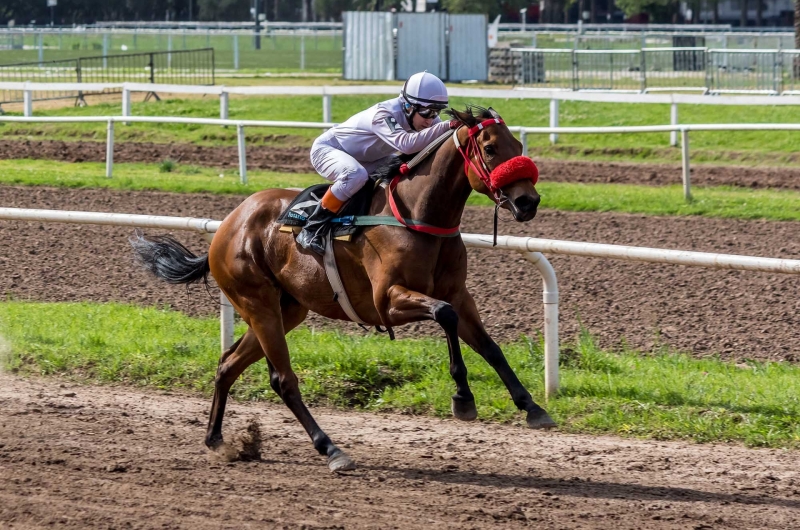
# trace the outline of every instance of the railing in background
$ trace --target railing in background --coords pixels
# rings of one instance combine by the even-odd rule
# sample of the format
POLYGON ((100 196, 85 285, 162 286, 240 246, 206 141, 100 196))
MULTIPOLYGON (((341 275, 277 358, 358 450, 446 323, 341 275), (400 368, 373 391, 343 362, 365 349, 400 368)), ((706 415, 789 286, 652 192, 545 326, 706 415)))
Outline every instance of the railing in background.
POLYGON ((589 90, 643 92, 660 91, 695 91, 714 94, 731 93, 775 94, 796 90, 800 76, 800 50, 745 50, 671 47, 667 48, 648 48, 637 50, 600 50, 525 48, 512 49, 511 54, 520 54, 519 71, 516 75, 519 84, 525 87, 568 90, 589 90))
MULTIPOLYGON (((269 127, 326 129, 336 125, 329 122, 305 122, 238 120, 200 118, 111 116, 77 117, 34 117, 0 116, 0 122, 88 123, 107 123, 106 176, 111 179, 113 172, 114 135, 115 123, 121 122, 190 124, 201 125, 232 126, 237 127, 237 145, 238 149, 240 182, 247 185, 246 139, 244 131, 245 127, 269 127)), ((560 134, 588 134, 659 133, 668 132, 681 135, 682 171, 682 180, 685 200, 691 201, 691 180, 688 136, 690 131, 755 131, 773 130, 786 131, 800 131, 800 124, 714 124, 601 127, 557 127, 557 123, 550 127, 531 127, 509 126, 509 130, 519 133, 524 155, 528 153, 527 134, 549 134, 552 142, 560 134)))
MULTIPOLYGON (((202 86, 215 85, 214 49, 209 48, 204 49, 88 57, 83 57, 69 60, 0 65, 0 83, 27 81, 46 83, 71 83, 110 84, 132 82, 202 86)), ((59 90, 37 91, 35 95, 29 94, 30 101, 76 98, 80 103, 85 95, 120 92, 120 88, 112 87, 98 91, 76 85, 75 90, 59 90)), ((0 104, 26 102, 25 90, 10 90, 0 88, 0 104)))

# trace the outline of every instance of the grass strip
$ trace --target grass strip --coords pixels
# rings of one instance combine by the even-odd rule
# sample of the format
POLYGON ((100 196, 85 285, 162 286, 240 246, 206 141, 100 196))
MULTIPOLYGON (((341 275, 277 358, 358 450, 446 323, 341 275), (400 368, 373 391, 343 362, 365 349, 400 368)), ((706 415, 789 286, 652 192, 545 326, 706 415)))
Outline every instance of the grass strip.
MULTIPOLYGON (((586 184, 541 182, 536 186, 542 196, 543 207, 568 211, 595 211, 636 213, 652 215, 698 215, 712 217, 781 220, 800 220, 800 193, 789 190, 756 190, 732 187, 693 188, 694 201, 686 203, 681 185, 656 187, 616 184, 586 184)), ((172 192, 201 192, 247 195, 269 187, 304 187, 324 180, 313 174, 286 174, 262 171, 248 171, 248 186, 240 185, 237 170, 220 170, 177 164, 168 160, 158 164, 115 164, 113 178, 105 178, 105 163, 84 162, 75 163, 40 160, 0 160, 0 183, 7 184, 80 188, 106 188, 132 190, 158 190, 172 192)), ((474 206, 492 206, 492 202, 483 195, 473 194, 467 203, 474 206)))
MULTIPOLYGON (((529 135, 528 142, 532 151, 550 156, 566 156, 590 160, 621 160, 674 161, 680 159, 680 149, 669 147, 669 133, 559 135, 559 149, 551 149, 547 135, 529 135)), ((798 132, 723 131, 719 132, 694 132, 690 134, 693 160, 743 164, 799 164, 800 158, 796 152, 798 132)), ((670 109, 667 104, 632 104, 564 101, 560 104, 559 125, 566 126, 662 125, 669 123, 670 109)), ((316 96, 236 96, 230 98, 229 113, 230 119, 253 119, 307 121, 322 121, 321 97, 316 96)), ((800 108, 783 106, 746 106, 680 105, 679 120, 681 124, 725 123, 797 123, 800 119, 800 108)), ((183 142, 213 145, 236 145, 236 129, 212 126, 160 124, 134 124, 116 127, 116 141, 183 142)), ((104 140, 106 124, 29 124, 0 122, 0 137, 33 137, 68 140, 81 139, 104 140)), ((457 108, 472 103, 495 107, 509 124, 523 126, 549 126, 549 100, 473 100, 454 96, 450 102, 457 108)), ((219 117, 219 103, 217 98, 191 98, 132 104, 133 115, 153 116, 219 117)), ((321 130, 249 128, 248 143, 309 146, 321 130)), ((332 99, 332 120, 340 122, 385 98, 385 94, 352 96, 338 95, 332 99)), ((36 111, 37 115, 77 116, 121 115, 121 103, 36 111)))
MULTIPOLYGON (((782 363, 747 363, 738 365, 666 351, 645 355, 622 347, 616 354, 599 349, 585 330, 571 345, 562 345, 562 392, 546 405, 563 432, 604 433, 659 439, 683 439, 701 442, 737 442, 749 446, 800 447, 800 367, 782 363)), ((163 389, 185 389, 210 395, 219 352, 217 319, 195 319, 167 308, 149 308, 120 304, 5 302, 0 303, 0 366, 20 374, 55 375, 93 383, 124 384, 163 389)), ((307 402, 335 406, 449 417, 450 397, 455 387, 449 375, 446 344, 443 340, 413 339, 390 342, 384 337, 299 328, 288 335, 289 348, 307 402)), ((478 355, 465 347, 470 381, 482 420, 522 422, 499 378, 478 355)), ((519 341, 503 346, 509 361, 537 401, 543 402, 543 356, 540 338, 520 337, 519 341)), ((249 368, 232 389, 236 398, 244 400, 278 400, 269 387, 266 363, 258 363, 249 368)))

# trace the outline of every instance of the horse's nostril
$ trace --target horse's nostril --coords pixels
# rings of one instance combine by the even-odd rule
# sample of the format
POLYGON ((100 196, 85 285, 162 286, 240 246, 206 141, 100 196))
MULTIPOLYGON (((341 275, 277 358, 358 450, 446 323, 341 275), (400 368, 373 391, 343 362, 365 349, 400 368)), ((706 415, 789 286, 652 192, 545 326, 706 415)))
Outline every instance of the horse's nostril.
POLYGON ((519 197, 514 200, 514 204, 519 211, 524 212, 528 212, 532 210, 536 209, 539 203, 539 198, 537 197, 534 199, 528 196, 524 195, 519 197))

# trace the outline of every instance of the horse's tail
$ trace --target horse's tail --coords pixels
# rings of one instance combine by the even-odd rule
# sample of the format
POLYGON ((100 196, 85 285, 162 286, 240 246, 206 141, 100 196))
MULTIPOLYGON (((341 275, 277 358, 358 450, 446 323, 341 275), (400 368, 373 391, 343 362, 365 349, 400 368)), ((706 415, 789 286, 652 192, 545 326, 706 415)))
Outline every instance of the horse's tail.
POLYGON ((130 243, 133 248, 137 261, 157 277, 171 284, 187 284, 202 281, 208 288, 208 275, 210 271, 208 259, 208 255, 197 256, 175 239, 169 236, 157 236, 146 238, 138 229, 134 236, 130 238, 130 243))

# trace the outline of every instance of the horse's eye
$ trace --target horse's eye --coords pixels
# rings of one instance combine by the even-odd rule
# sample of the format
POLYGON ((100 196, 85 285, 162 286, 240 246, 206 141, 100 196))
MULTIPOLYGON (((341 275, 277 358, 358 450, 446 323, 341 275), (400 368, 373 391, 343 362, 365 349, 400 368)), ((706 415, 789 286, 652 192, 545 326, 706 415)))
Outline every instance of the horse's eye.
POLYGON ((493 145, 488 145, 484 146, 484 152, 486 156, 493 156, 495 153, 495 149, 493 145))

